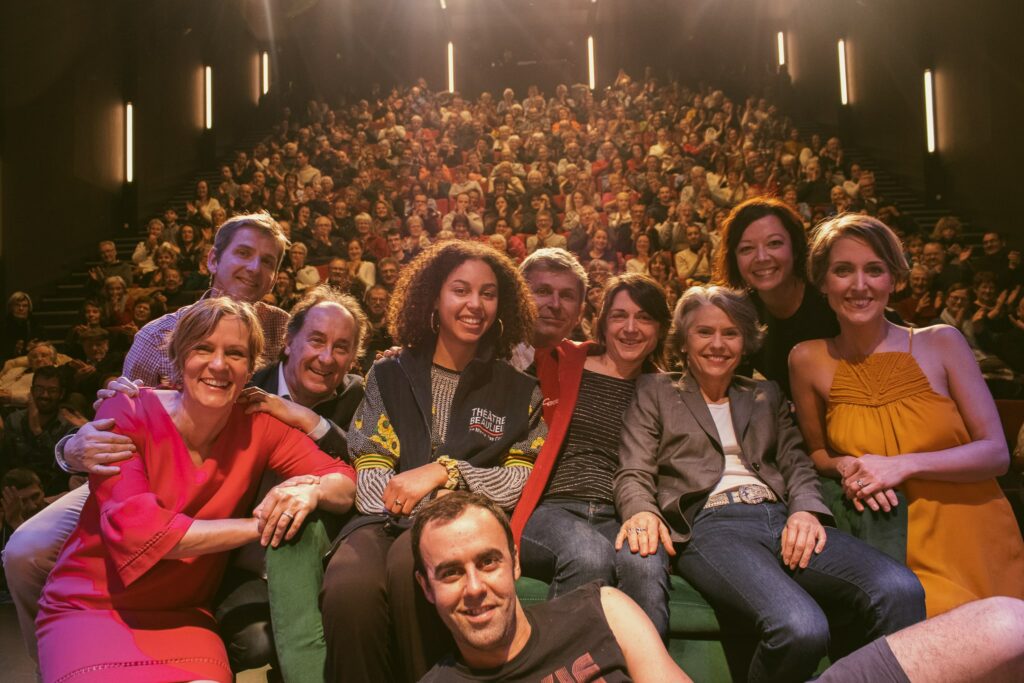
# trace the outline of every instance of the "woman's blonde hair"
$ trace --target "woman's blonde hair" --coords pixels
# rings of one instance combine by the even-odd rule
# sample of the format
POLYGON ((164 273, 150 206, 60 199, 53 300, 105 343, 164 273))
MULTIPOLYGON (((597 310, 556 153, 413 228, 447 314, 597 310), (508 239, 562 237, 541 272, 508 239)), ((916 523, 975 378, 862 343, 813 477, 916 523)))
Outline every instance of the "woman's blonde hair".
POLYGON ((252 306, 226 297, 214 297, 201 300, 189 308, 186 313, 179 318, 168 342, 168 356, 174 367, 177 376, 173 379, 175 384, 180 383, 183 377, 183 368, 188 355, 194 349, 205 339, 211 335, 221 320, 231 316, 237 317, 248 329, 249 372, 253 371, 265 345, 264 335, 259 321, 252 306))
POLYGON ((846 237, 857 239, 867 244, 878 257, 884 262, 897 284, 905 281, 909 273, 909 267, 905 258, 903 246, 899 238, 890 228, 880 221, 867 215, 855 213, 846 213, 823 223, 816 228, 811 238, 807 269, 810 281, 820 290, 823 285, 828 270, 831 250, 838 239, 846 237))

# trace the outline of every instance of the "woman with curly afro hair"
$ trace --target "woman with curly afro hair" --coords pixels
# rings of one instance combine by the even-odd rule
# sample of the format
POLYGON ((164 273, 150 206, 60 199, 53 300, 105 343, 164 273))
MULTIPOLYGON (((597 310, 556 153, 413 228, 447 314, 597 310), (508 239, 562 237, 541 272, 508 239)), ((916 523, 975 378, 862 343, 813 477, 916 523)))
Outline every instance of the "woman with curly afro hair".
POLYGON ((366 377, 366 394, 348 433, 349 452, 357 471, 357 509, 359 513, 341 532, 342 539, 325 572, 322 599, 324 626, 328 645, 327 680, 419 680, 443 654, 454 649, 449 632, 415 587, 409 527, 420 505, 450 490, 461 489, 484 494, 509 511, 515 506, 547 433, 540 411, 542 397, 534 379, 515 370, 507 361, 514 346, 529 339, 535 316, 533 298, 510 258, 478 242, 447 241, 424 251, 405 269, 395 288, 388 311, 389 333, 403 349, 396 356, 376 362, 366 377), (395 642, 400 658, 388 645, 395 642))

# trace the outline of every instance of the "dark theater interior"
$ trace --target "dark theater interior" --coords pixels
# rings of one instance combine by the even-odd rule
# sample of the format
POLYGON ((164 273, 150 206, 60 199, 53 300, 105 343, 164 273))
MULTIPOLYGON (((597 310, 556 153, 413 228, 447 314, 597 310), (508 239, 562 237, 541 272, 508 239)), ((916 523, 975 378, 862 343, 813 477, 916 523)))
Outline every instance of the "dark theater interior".
POLYGON ((1024 2, 940 0, 41 0, 0 2, 0 476, 0 679, 14 683, 118 681, 708 681, 1024 681, 1024 231, 1008 207, 1021 190, 1024 2))

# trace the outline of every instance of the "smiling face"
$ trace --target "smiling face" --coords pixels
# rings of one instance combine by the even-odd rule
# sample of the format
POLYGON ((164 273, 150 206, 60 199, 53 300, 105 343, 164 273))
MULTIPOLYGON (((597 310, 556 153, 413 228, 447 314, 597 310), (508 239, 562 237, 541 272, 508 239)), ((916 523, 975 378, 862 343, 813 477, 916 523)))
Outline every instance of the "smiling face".
POLYGON ((213 287, 226 295, 243 302, 252 303, 258 301, 271 290, 280 258, 282 246, 272 235, 253 228, 244 227, 237 230, 223 255, 215 249, 210 251, 207 262, 209 271, 213 277, 213 287))
POLYGON ((783 284, 793 276, 793 251, 790 236, 780 220, 774 216, 766 216, 751 223, 744 232, 737 246, 736 253, 737 264, 741 277, 750 287, 759 292, 770 291, 783 284))
POLYGON ((502 662, 525 621, 515 593, 515 581, 520 575, 518 560, 509 552, 509 545, 499 522, 485 509, 470 506, 463 514, 449 522, 430 522, 424 529, 419 543, 425 574, 417 572, 416 577, 428 601, 435 605, 439 615, 452 634, 466 663, 473 667, 492 667, 502 662))
POLYGON ((739 328, 729 316, 718 306, 706 304, 692 312, 682 347, 686 354, 687 370, 692 373, 700 385, 715 383, 728 383, 741 360, 743 348, 743 339, 739 328))
POLYGON ((557 271, 535 268, 526 274, 527 284, 533 296, 537 311, 534 332, 534 344, 543 348, 554 346, 569 336, 579 319, 582 307, 580 283, 576 275, 568 271, 557 271))
POLYGON ((241 319, 236 316, 225 316, 217 324, 212 333, 187 352, 183 366, 183 393, 186 398, 205 408, 213 410, 230 408, 248 381, 254 360, 249 355, 249 330, 241 319))
POLYGON ((640 365, 654 350, 657 344, 660 325, 650 314, 645 311, 633 300, 628 291, 618 291, 611 302, 606 320, 604 337, 603 341, 609 357, 619 363, 640 365))
POLYGON ((828 269, 822 287, 830 306, 836 313, 841 323, 846 322, 855 324, 873 321, 883 315, 886 305, 895 285, 895 280, 885 262, 863 241, 850 237, 843 237, 836 240, 830 251, 828 269))
POLYGON ((353 362, 357 348, 357 324, 351 313, 342 306, 332 302, 323 302, 309 309, 301 327, 294 337, 287 339, 284 353, 287 357, 284 366, 285 379, 295 401, 307 407, 312 407, 335 393, 353 362))
POLYGON ((436 305, 440 325, 439 342, 450 349, 472 347, 474 351, 480 340, 496 319, 498 306, 498 284, 496 274, 486 262, 475 259, 466 261, 452 271, 443 284, 436 305))

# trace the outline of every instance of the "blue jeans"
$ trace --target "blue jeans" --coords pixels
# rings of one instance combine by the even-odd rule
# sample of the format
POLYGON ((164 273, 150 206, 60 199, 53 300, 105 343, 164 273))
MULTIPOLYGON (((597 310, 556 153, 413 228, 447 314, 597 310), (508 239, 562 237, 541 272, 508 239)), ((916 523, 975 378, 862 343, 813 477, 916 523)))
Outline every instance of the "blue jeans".
POLYGON ((555 598, 589 582, 600 579, 605 585, 618 587, 639 605, 651 619, 663 639, 668 635, 668 595, 669 587, 668 556, 660 545, 657 554, 643 557, 630 551, 627 543, 618 553, 614 547, 615 538, 621 527, 613 505, 565 499, 545 500, 535 509, 524 529, 520 545, 520 560, 524 575, 550 582, 549 598, 555 598))
POLYGON ((692 539, 676 557, 677 572, 695 586, 716 610, 721 621, 753 628, 758 640, 749 669, 748 681, 806 681, 826 653, 835 659, 880 636, 888 634, 925 619, 924 590, 911 570, 857 539, 834 528, 826 528, 827 542, 821 554, 813 555, 807 568, 791 571, 781 562, 781 534, 789 515, 786 506, 778 502, 755 505, 736 503, 700 511, 694 521, 692 539))

